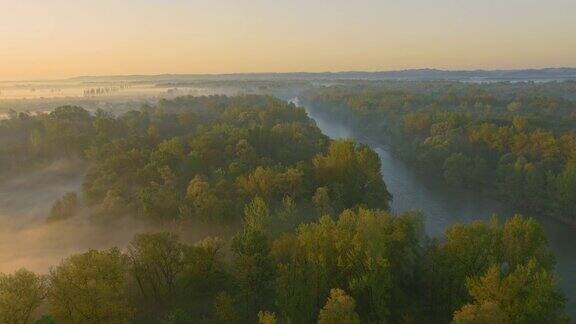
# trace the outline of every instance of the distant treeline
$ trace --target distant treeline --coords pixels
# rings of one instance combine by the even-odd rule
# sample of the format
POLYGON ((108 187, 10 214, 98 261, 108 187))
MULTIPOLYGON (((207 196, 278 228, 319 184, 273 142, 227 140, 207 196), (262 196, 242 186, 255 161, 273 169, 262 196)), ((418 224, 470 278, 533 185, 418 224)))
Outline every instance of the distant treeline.
POLYGON ((82 76, 69 79, 71 81, 96 82, 115 82, 119 81, 130 82, 183 82, 206 81, 229 81, 233 82, 244 81, 263 81, 272 82, 280 80, 298 81, 329 80, 333 81, 340 80, 432 80, 436 81, 447 80, 518 80, 522 81, 529 80, 576 80, 576 68, 566 68, 523 69, 509 70, 450 70, 428 69, 413 69, 390 71, 373 71, 315 72, 271 73, 247 73, 225 74, 177 74, 143 75, 92 76, 82 76))
POLYGON ((126 84, 122 84, 120 85, 104 87, 101 87, 86 89, 83 90, 83 94, 85 97, 88 96, 97 96, 108 95, 127 89, 129 86, 126 84))

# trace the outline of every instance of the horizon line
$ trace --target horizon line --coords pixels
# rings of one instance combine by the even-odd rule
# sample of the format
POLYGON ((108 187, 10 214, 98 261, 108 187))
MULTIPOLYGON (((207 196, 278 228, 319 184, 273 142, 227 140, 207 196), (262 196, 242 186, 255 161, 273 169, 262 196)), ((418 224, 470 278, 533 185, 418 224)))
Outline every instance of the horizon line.
POLYGON ((427 67, 419 68, 396 69, 390 70, 351 70, 329 71, 319 71, 315 72, 307 71, 273 72, 275 71, 265 72, 240 72, 218 73, 190 73, 186 72, 166 73, 153 73, 149 74, 143 73, 115 74, 88 74, 57 78, 46 78, 15 80, 14 79, 0 80, 0 83, 17 82, 46 82, 69 81, 76 79, 89 78, 102 78, 143 77, 181 76, 202 77, 235 76, 282 75, 289 75, 306 74, 310 75, 333 74, 345 74, 358 73, 367 74, 390 73, 421 72, 427 71, 432 72, 466 73, 479 72, 509 72, 532 71, 561 70, 576 70, 576 66, 572 67, 568 66, 561 66, 559 67, 536 67, 514 68, 496 68, 492 69, 488 68, 464 69, 448 69, 427 67))

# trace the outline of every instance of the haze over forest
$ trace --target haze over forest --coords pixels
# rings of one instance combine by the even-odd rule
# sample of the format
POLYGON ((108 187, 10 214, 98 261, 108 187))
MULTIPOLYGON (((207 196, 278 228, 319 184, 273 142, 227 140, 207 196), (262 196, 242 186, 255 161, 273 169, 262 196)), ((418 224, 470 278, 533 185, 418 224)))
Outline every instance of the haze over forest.
POLYGON ((264 1, 104 0, 88 4, 72 0, 1 2, 0 8, 0 323, 263 323, 568 323, 576 318, 576 39, 576 2, 570 0, 440 1, 264 1))

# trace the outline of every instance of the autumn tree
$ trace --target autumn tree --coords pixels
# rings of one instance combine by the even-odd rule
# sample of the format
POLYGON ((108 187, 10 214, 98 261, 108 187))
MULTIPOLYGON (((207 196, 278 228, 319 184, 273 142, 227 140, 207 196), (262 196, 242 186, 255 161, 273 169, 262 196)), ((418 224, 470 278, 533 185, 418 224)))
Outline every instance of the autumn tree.
POLYGON ((244 225, 245 230, 250 231, 261 232, 263 233, 267 231, 270 225, 270 212, 268 207, 266 203, 263 199, 258 196, 256 196, 250 203, 245 206, 244 213, 244 225))
POLYGON ((275 314, 270 312, 264 311, 260 311, 258 314, 258 324, 276 324, 277 322, 277 320, 275 314))
POLYGON ((321 324, 360 324, 360 319, 358 315, 355 311, 356 304, 353 298, 349 296, 341 289, 331 289, 329 297, 325 305, 320 312, 318 323, 321 324))
POLYGON ((464 306, 459 310, 455 312, 452 323, 455 324, 504 324, 510 322, 506 314, 501 309, 497 303, 491 301, 487 301, 479 304, 469 304, 464 306))
POLYGON ((475 302, 472 306, 467 306, 454 315, 461 318, 473 308, 481 310, 491 304, 490 308, 491 316, 501 317, 505 313, 506 323, 541 323, 549 321, 558 321, 564 319, 563 308, 564 298, 558 288, 555 276, 541 267, 534 258, 526 264, 519 266, 508 275, 502 274, 501 270, 495 266, 490 267, 485 275, 477 279, 469 279, 467 283, 470 293, 475 302))
MULTIPOLYGON (((468 282, 476 280, 486 274, 488 270, 493 268, 515 274, 519 268, 526 269, 528 263, 534 262, 530 269, 536 272, 542 271, 549 274, 553 270, 554 260, 549 250, 542 228, 535 220, 516 215, 501 225, 495 217, 488 222, 475 222, 465 225, 454 225, 447 230, 445 242, 439 246, 431 247, 428 255, 427 280, 428 290, 437 299, 429 311, 443 320, 447 320, 454 312, 470 302, 470 290, 468 282)), ((465 314, 482 307, 481 303, 467 309, 465 314)), ((554 281, 550 278, 546 282, 554 287, 554 281)), ((491 278, 495 280, 495 273, 491 273, 491 278)), ((495 302, 495 300, 482 300, 488 302, 495 302)), ((500 307, 505 311, 503 303, 500 307)))
POLYGON ((314 175, 319 185, 329 189, 329 194, 337 209, 341 210, 359 205, 364 205, 370 208, 377 208, 388 209, 391 196, 382 180, 380 160, 377 154, 365 145, 357 145, 351 141, 339 140, 331 143, 327 154, 316 156, 313 161, 314 169, 314 175))

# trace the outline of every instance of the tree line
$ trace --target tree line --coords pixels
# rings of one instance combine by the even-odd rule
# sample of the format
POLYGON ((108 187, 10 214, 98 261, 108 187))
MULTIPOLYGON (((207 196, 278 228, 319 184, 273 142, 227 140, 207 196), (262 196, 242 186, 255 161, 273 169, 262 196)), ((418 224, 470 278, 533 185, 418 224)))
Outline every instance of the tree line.
POLYGON ((207 238, 194 244, 185 244, 170 232, 138 234, 126 249, 93 250, 66 258, 46 275, 38 275, 24 269, 0 276, 0 318, 3 323, 29 323, 40 304, 44 315, 35 323, 348 323, 398 322, 407 323, 535 323, 568 321, 563 311, 564 298, 557 285, 553 259, 540 226, 532 219, 516 216, 501 224, 496 220, 453 226, 447 230, 445 241, 432 240, 424 235, 422 218, 418 214, 410 213, 395 216, 386 211, 358 208, 345 210, 339 215, 325 215, 317 221, 301 225, 295 230, 274 234, 267 225, 270 216, 256 206, 246 207, 243 227, 232 239, 207 238))
POLYGON ((387 142, 398 156, 416 166, 424 174, 440 174, 447 183, 456 187, 469 187, 479 189, 509 203, 522 212, 534 215, 546 215, 572 223, 576 221, 576 213, 572 207, 576 202, 576 114, 575 82, 469 84, 450 82, 395 82, 367 85, 337 86, 310 91, 306 97, 318 109, 341 119, 352 120, 364 130, 387 142))

